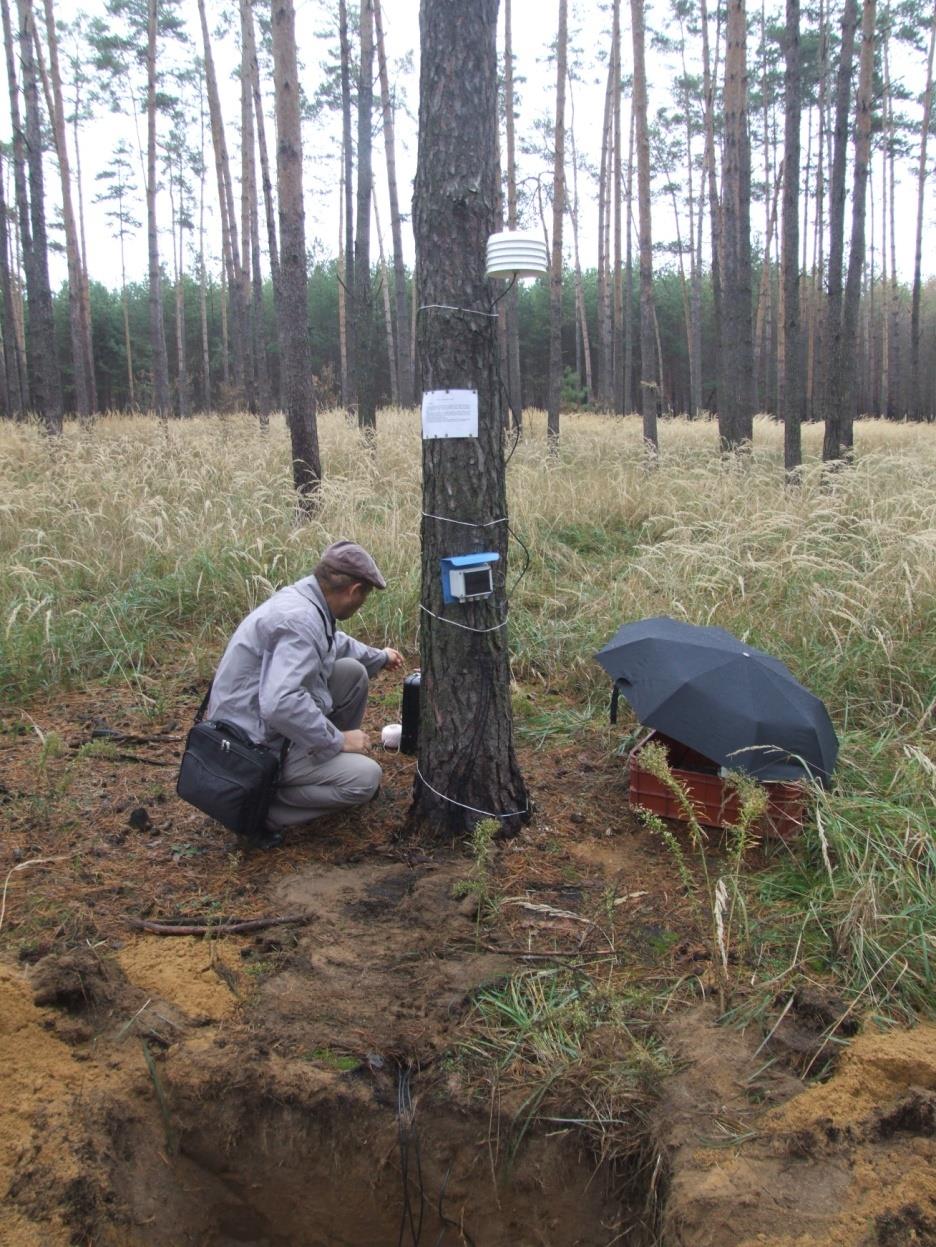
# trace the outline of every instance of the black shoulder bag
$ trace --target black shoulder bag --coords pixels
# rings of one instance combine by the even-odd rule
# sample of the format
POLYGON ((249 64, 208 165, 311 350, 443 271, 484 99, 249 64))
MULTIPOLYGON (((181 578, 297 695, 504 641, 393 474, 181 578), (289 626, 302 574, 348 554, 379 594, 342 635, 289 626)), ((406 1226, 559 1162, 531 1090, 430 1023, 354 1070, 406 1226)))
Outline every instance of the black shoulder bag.
POLYGON ((210 685, 188 735, 179 771, 176 791, 181 798, 238 835, 254 838, 263 837, 267 814, 289 743, 285 740, 279 752, 255 743, 237 726, 221 721, 203 719, 211 690, 210 685))

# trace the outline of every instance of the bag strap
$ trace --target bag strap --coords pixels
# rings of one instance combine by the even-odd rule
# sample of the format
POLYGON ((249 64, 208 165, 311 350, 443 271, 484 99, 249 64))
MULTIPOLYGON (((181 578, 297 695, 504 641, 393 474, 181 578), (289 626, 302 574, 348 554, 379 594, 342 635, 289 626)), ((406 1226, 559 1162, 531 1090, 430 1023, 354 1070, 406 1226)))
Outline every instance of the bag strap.
POLYGON ((311 605, 315 607, 321 618, 325 632, 326 638, 328 643, 327 647, 330 651, 334 643, 334 631, 329 632, 328 622, 325 613, 318 603, 309 599, 311 605))
POLYGON ((213 686, 213 678, 209 684, 208 688, 200 705, 194 717, 194 722, 197 724, 203 721, 213 686))

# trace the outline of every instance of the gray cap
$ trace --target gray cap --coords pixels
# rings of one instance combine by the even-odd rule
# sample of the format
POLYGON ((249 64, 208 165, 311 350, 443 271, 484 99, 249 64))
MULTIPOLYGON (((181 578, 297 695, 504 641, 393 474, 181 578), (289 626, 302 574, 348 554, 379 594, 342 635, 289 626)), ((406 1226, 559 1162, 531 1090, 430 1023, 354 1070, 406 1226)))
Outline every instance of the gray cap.
POLYGON ((379 589, 386 589, 386 582, 373 559, 360 545, 346 540, 340 540, 328 546, 321 556, 321 562, 332 570, 350 575, 379 589))

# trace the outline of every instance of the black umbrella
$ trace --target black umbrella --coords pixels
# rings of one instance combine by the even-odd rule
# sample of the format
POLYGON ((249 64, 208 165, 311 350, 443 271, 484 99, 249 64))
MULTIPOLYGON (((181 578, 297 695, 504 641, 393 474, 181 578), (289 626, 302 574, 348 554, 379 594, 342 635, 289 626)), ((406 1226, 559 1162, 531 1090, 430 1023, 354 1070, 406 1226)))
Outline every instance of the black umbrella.
POLYGON ((691 625, 662 616, 623 625, 595 657, 643 722, 724 766, 748 772, 763 780, 794 780, 810 776, 827 785, 837 759, 838 741, 824 704, 800 684, 781 661, 745 643, 722 628, 691 625))

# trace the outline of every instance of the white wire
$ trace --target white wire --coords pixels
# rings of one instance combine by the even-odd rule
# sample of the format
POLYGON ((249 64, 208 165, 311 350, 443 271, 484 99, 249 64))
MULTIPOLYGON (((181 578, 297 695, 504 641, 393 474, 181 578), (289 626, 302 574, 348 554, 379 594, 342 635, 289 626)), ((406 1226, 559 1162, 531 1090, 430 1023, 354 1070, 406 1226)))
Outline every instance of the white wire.
POLYGON ((439 798, 448 803, 478 814, 493 818, 504 819, 521 816, 529 811, 529 804, 521 810, 505 813, 496 813, 477 808, 453 799, 440 792, 427 782, 421 773, 417 761, 416 768, 416 774, 427 789, 439 798))
POLYGON ((498 313, 494 312, 489 312, 443 304, 431 304, 429 305, 422 305, 418 308, 418 312, 433 310, 445 310, 481 316, 494 319, 498 319, 498 313))
POLYGON ((422 511, 421 513, 423 517, 428 518, 461 526, 476 528, 484 528, 499 524, 508 522, 508 517, 500 517, 491 521, 482 523, 461 521, 457 519, 442 516, 422 511))
POLYGON ((506 619, 500 623, 491 627, 485 628, 475 628, 458 622, 439 615, 433 612, 420 603, 420 609, 427 614, 437 620, 473 633, 489 633, 505 627, 507 623, 506 619))

